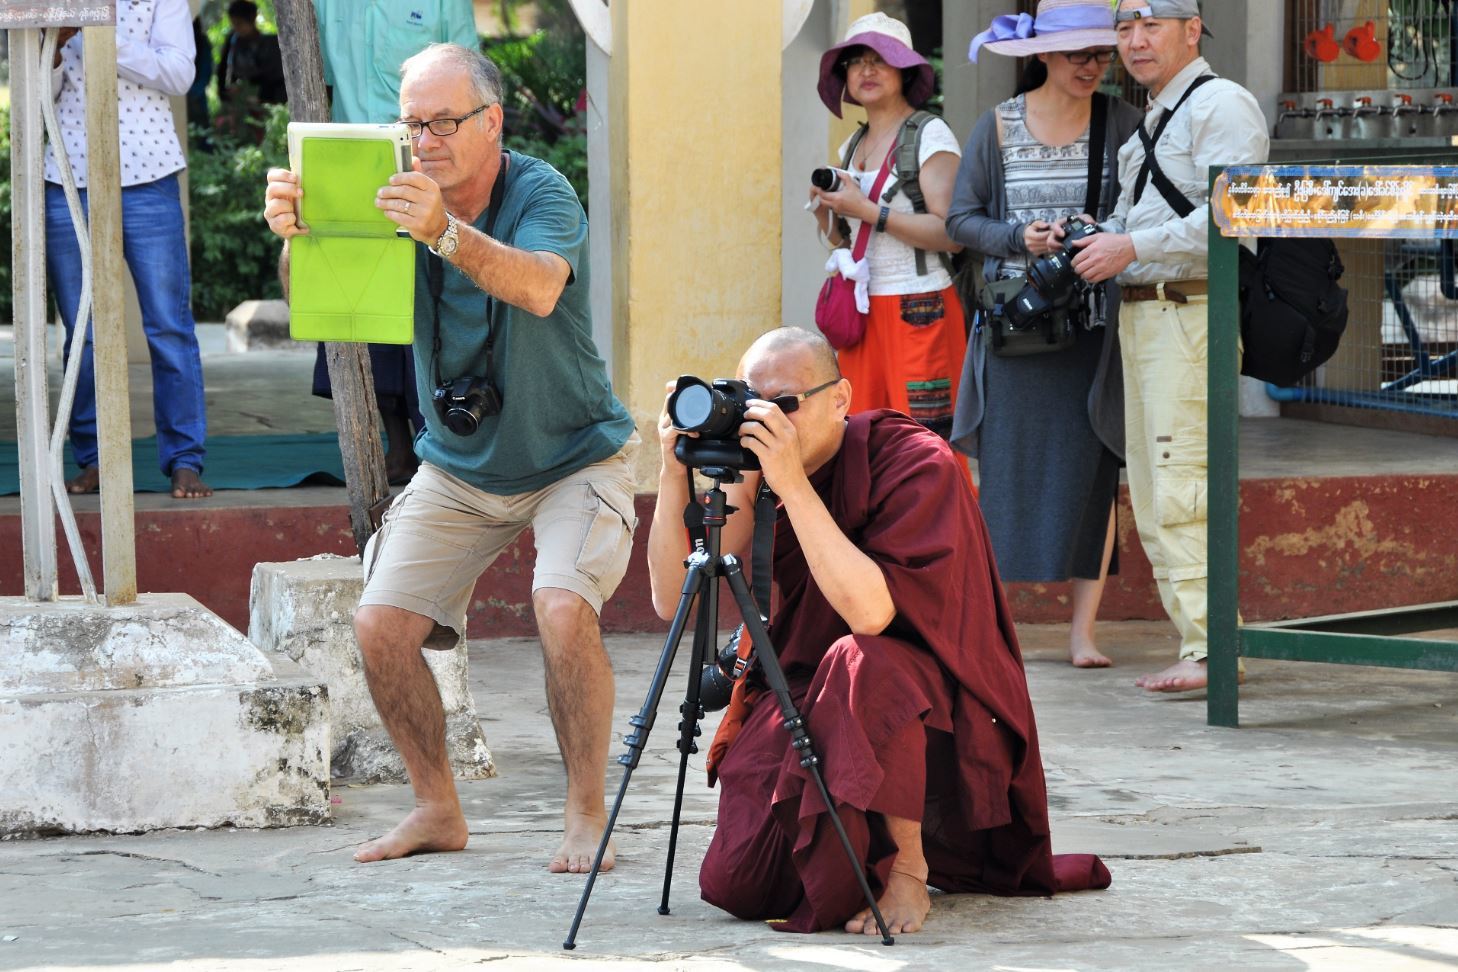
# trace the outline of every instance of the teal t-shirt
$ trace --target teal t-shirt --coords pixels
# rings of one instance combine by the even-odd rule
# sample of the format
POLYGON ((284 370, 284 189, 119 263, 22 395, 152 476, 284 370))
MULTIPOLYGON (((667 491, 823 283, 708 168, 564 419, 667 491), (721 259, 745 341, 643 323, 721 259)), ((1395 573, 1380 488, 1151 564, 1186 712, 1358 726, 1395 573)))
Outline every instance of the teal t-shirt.
MULTIPOLYGON (((484 418, 476 434, 464 437, 452 433, 439 418, 432 397, 438 379, 432 356, 435 328, 426 247, 417 246, 414 347, 417 385, 426 427, 415 441, 418 457, 483 490, 508 496, 540 489, 619 451, 635 429, 631 417, 612 393, 605 366, 592 338, 589 307, 586 216, 568 181, 546 162, 510 151, 506 181, 493 234, 502 243, 524 251, 557 253, 573 270, 553 312, 544 319, 499 300, 491 300, 495 337, 490 375, 504 402, 500 415, 484 418)), ((486 295, 466 275, 446 261, 440 306, 441 346, 439 378, 445 381, 486 374, 486 295)), ((484 232, 489 209, 473 225, 484 232)))

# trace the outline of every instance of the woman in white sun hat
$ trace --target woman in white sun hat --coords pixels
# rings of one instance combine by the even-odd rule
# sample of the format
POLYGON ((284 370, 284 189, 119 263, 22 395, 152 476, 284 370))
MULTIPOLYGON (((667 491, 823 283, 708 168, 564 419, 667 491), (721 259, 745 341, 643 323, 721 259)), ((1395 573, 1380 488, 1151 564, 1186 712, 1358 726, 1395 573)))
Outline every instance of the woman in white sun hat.
MULTIPOLYGON (((1072 580, 1071 662, 1077 667, 1103 667, 1112 663, 1095 647, 1094 622, 1115 546, 1114 513, 1124 441, 1122 382, 1115 330, 1118 319, 1117 288, 1111 284, 1073 296, 1074 344, 1066 349, 1009 357, 988 311, 977 310, 960 386, 951 442, 979 460, 980 500, 1003 581, 1052 582, 1072 580)), ((972 41, 969 57, 975 62, 981 51, 1032 58, 1018 93, 981 117, 966 145, 946 226, 952 238, 967 247, 978 284, 1021 277, 1042 256, 1063 249, 1063 221, 1084 212, 1102 220, 1117 202, 1117 152, 1142 120, 1134 106, 1096 93, 1116 54, 1115 16, 1108 0, 1040 0, 1036 15, 1001 16, 972 41)), ((982 302, 968 298, 969 313, 982 302)))
POLYGON ((889 407, 907 414, 944 437, 950 433, 953 403, 967 340, 962 310, 952 286, 948 254, 962 249, 947 237, 944 222, 953 189, 960 149, 955 135, 940 117, 916 110, 930 98, 936 85, 933 67, 912 48, 908 27, 884 14, 874 12, 851 23, 844 40, 822 55, 818 92, 829 110, 839 118, 842 102, 865 107, 868 121, 839 148, 835 165, 850 175, 835 192, 811 187, 810 194, 822 231, 834 246, 852 247, 863 226, 869 231, 864 260, 868 273, 869 309, 866 333, 859 343, 838 352, 840 368, 853 387, 853 413, 889 407), (916 154, 916 179, 903 179, 902 166, 912 158, 897 152, 902 145, 916 154), (868 198, 885 163, 890 168, 876 200, 868 198))

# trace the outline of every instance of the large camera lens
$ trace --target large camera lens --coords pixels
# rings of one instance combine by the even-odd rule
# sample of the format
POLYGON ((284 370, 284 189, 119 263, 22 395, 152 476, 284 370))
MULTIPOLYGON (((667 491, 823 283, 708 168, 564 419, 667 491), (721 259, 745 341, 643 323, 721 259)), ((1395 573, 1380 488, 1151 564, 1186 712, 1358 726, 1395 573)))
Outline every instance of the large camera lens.
POLYGON ((701 437, 715 439, 732 436, 742 422, 744 403, 715 387, 689 375, 679 378, 678 386, 668 402, 668 411, 675 428, 681 431, 698 433, 701 437))
POLYGON ((810 180, 813 186, 827 192, 833 192, 839 190, 841 186, 841 180, 836 171, 826 166, 813 170, 810 180))

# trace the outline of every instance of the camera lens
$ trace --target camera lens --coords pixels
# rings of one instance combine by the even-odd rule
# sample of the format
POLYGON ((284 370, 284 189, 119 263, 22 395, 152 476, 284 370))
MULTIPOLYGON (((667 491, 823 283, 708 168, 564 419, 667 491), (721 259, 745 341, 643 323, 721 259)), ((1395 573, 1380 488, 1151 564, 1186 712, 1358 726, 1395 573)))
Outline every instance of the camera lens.
POLYGON ((827 192, 831 192, 839 190, 841 184, 839 176, 833 169, 826 167, 814 169, 811 176, 811 182, 813 186, 827 192))
POLYGON ((743 404, 724 392, 696 378, 685 376, 679 380, 678 386, 668 403, 668 411, 675 428, 681 431, 694 432, 706 438, 729 438, 736 431, 742 419, 743 404))
POLYGON ((708 423, 713 413, 713 392, 709 387, 702 385, 687 385, 679 391, 670 407, 670 411, 675 427, 688 431, 696 431, 702 426, 708 423))

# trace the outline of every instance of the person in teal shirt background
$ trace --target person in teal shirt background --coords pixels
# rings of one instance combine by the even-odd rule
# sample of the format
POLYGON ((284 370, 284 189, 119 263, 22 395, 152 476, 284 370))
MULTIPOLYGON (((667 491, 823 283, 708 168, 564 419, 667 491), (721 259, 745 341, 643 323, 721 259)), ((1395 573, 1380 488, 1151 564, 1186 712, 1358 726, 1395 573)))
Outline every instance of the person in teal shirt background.
MULTIPOLYGON (((445 42, 480 49, 471 0, 314 0, 319 31, 325 81, 331 91, 331 121, 343 123, 392 123, 399 118, 400 66, 431 43, 445 42)), ((373 344, 369 348, 376 398, 387 440, 385 460, 387 481, 397 485, 407 481, 418 462, 412 448, 412 427, 417 433, 424 428, 409 347, 373 344)), ((322 343, 318 349, 312 387, 314 395, 333 397, 322 343)))

